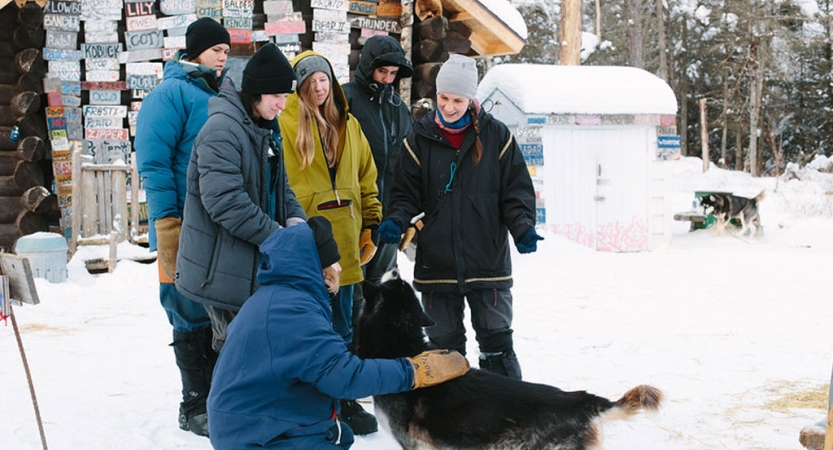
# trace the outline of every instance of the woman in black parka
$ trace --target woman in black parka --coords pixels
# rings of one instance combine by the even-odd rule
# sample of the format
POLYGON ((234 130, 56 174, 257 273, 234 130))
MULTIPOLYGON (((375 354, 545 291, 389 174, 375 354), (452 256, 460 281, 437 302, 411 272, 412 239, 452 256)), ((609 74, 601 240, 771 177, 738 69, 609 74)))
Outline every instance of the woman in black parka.
POLYGON ((378 232, 385 243, 396 243, 414 215, 424 212, 423 227, 419 233, 413 284, 422 294, 423 308, 437 325, 425 329, 431 341, 440 348, 456 349, 465 355, 464 298, 472 311, 472 323, 480 349, 480 368, 521 379, 521 370, 513 349, 512 332, 512 284, 509 234, 521 254, 534 252, 541 237, 535 233, 535 193, 525 161, 513 136, 505 125, 482 110, 476 99, 477 71, 474 59, 454 54, 443 65, 436 78, 438 110, 423 117, 405 140, 396 178, 391 187, 391 201, 378 232))

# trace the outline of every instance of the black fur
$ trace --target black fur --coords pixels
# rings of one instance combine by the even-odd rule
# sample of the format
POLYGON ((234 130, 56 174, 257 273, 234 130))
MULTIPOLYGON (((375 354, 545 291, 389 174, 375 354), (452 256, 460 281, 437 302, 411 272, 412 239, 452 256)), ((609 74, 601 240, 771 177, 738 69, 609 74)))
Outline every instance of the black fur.
MULTIPOLYGON (((447 449, 536 449, 581 450, 597 448, 600 444, 598 421, 601 414, 619 413, 624 417, 644 408, 657 409, 662 394, 654 388, 642 386, 633 389, 616 402, 581 391, 566 392, 551 386, 520 381, 474 368, 468 374, 436 386, 395 394, 374 397, 376 411, 381 423, 397 440, 404 449, 428 448, 447 449)), ((363 284, 366 304, 358 323, 359 330, 358 355, 363 358, 390 358, 416 355, 429 348, 421 327, 432 325, 431 319, 423 312, 411 286, 397 276, 378 285, 363 284)))

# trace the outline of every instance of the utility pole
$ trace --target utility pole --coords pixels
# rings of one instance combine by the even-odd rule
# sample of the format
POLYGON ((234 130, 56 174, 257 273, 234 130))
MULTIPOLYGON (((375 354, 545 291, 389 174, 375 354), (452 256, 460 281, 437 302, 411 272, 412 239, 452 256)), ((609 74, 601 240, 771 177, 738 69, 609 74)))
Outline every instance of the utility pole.
POLYGON ((581 0, 562 0, 561 5, 561 19, 560 42, 559 41, 560 52, 559 65, 580 65, 581 37, 581 8, 582 4, 581 0))

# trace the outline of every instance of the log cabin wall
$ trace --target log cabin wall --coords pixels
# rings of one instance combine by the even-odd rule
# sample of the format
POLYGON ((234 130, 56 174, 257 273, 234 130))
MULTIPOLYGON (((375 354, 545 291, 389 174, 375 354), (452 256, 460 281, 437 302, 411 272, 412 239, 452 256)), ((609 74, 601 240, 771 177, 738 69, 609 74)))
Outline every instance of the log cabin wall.
POLYGON ((41 51, 44 44, 43 13, 42 7, 35 3, 20 4, 12 2, 0 9, 0 250, 11 252, 18 238, 24 235, 49 230, 51 225, 57 227, 60 215, 56 197, 49 189, 53 181, 45 120, 42 101, 43 87, 42 79, 46 70, 41 51))
MULTIPOLYGON (((60 232, 72 240, 72 203, 73 179, 72 154, 76 152, 92 157, 93 164, 131 164, 134 123, 144 97, 161 81, 164 62, 172 60, 177 50, 184 47, 186 26, 199 17, 211 17, 221 21, 231 34, 236 69, 241 71, 248 57, 264 42, 276 42, 290 59, 301 50, 313 49, 332 61, 339 82, 351 80, 365 40, 374 34, 388 34, 400 40, 415 65, 415 77, 399 82, 404 101, 424 106, 435 95, 434 80, 440 64, 452 53, 470 54, 469 28, 448 21, 438 9, 425 8, 421 3, 380 0, 41 0, 17 0, 0 9, 0 215, 0 246, 10 249, 21 235, 48 230, 60 232), (9 139, 16 124, 21 136, 14 142, 9 139)), ((130 185, 140 182, 127 178, 130 185)))

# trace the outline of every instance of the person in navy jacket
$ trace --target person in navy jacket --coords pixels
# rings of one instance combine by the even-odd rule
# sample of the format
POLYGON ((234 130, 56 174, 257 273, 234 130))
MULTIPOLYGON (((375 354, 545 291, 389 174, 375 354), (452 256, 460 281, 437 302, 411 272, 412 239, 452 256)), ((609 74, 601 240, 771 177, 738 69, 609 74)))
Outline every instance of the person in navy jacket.
POLYGON ((468 362, 458 352, 432 351, 409 358, 385 359, 361 359, 349 351, 343 339, 333 328, 327 288, 338 286, 338 280, 326 279, 321 266, 337 266, 339 257, 329 221, 322 217, 312 217, 309 222, 274 231, 260 246, 262 258, 257 277, 261 286, 245 303, 229 326, 227 339, 217 362, 208 403, 208 411, 211 443, 215 449, 348 449, 353 443, 352 429, 338 419, 339 399, 388 394, 434 385, 464 374, 469 370, 468 362))

